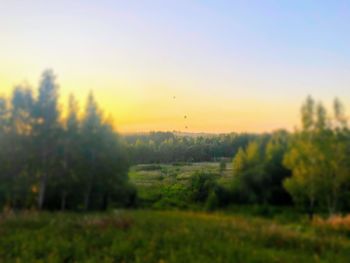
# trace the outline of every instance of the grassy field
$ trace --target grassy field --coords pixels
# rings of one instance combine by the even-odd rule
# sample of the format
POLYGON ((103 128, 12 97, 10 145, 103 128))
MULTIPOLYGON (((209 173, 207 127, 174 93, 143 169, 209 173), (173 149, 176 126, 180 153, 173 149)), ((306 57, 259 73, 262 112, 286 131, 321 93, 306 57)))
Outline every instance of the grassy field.
POLYGON ((203 207, 193 207, 183 201, 187 198, 180 198, 190 178, 197 170, 214 173, 220 185, 229 186, 232 176, 232 169, 229 163, 225 172, 220 172, 219 163, 193 163, 195 164, 151 165, 138 165, 130 168, 130 181, 136 185, 139 197, 148 209, 130 210, 116 210, 105 213, 40 213, 36 212, 6 213, 0 214, 0 262, 155 262, 245 262, 350 262, 350 216, 345 220, 337 218, 329 223, 320 219, 313 222, 308 221, 307 216, 291 208, 255 206, 230 206, 215 212, 203 212, 203 207), (161 209, 155 211, 149 207, 161 209), (187 210, 178 210, 183 207, 187 210))
POLYGON ((291 221, 282 223, 278 220, 255 217, 239 214, 208 213, 196 212, 133 210, 135 211, 117 211, 106 214, 95 214, 27 213, 3 216, 0 221, 0 262, 154 262, 309 262, 349 262, 350 254, 350 240, 347 233, 313 226, 300 219, 298 224, 291 221))
MULTIPOLYGON (((138 191, 138 195, 144 204, 152 204, 153 208, 161 207, 165 206, 169 208, 169 204, 164 204, 165 200, 164 196, 169 196, 173 200, 181 196, 184 188, 187 184, 189 179, 194 173, 203 171, 213 173, 219 175, 217 180, 220 185, 228 186, 232 180, 232 168, 231 163, 227 163, 227 167, 224 171, 220 172, 219 163, 217 162, 204 162, 200 163, 191 163, 169 164, 138 165, 131 167, 129 174, 130 181, 135 185, 138 191)), ((178 203, 173 206, 180 207, 186 204, 182 205, 178 203)))

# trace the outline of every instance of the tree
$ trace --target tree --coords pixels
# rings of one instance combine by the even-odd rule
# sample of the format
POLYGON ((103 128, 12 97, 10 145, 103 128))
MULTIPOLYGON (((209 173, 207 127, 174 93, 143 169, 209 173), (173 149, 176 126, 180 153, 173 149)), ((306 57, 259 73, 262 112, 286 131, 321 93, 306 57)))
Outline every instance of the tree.
POLYGON ((202 172, 198 172, 191 176, 189 186, 190 199, 195 202, 205 202, 207 199, 209 195, 215 188, 216 187, 215 176, 214 174, 202 172))
POLYGON ((233 171, 233 175, 235 176, 240 173, 244 170, 246 169, 247 163, 247 159, 246 154, 244 150, 245 149, 240 148, 237 153, 233 159, 232 163, 233 171))
POLYGON ((8 194, 9 196, 8 189, 9 189, 8 184, 9 178, 7 173, 9 168, 8 157, 8 153, 10 149, 9 141, 9 137, 10 125, 9 126, 10 118, 10 112, 8 104, 6 98, 0 97, 0 205, 4 205, 8 200, 8 194))
POLYGON ((98 154, 100 154, 99 148, 101 145, 101 141, 102 117, 101 113, 99 109, 95 100, 92 92, 90 92, 87 101, 82 123, 82 127, 83 155, 85 156, 84 161, 84 177, 79 179, 84 183, 84 207, 86 210, 90 208, 90 201, 95 181, 95 177, 98 173, 96 164, 98 160, 98 154))
POLYGON ((227 165, 226 160, 222 158, 220 161, 219 166, 220 174, 222 175, 223 173, 226 169, 227 165))
POLYGON ((64 120, 60 118, 62 109, 58 105, 58 86, 55 81, 55 77, 52 71, 48 70, 42 74, 37 97, 33 97, 32 89, 25 87, 15 87, 10 99, 0 98, 0 204, 10 208, 18 208, 31 207, 34 203, 40 209, 80 209, 83 205, 86 209, 97 208, 107 208, 110 201, 122 206, 127 205, 132 205, 136 198, 135 188, 128 183, 128 171, 129 165, 125 148, 122 143, 112 124, 112 120, 105 120, 92 94, 89 95, 83 118, 79 117, 78 104, 72 95, 69 98, 67 115, 64 120))
POLYGON ((30 165, 34 159, 30 154, 31 150, 33 150, 32 133, 33 117, 33 109, 34 101, 31 89, 22 87, 16 87, 12 93, 10 114, 9 121, 9 129, 7 139, 8 146, 7 149, 7 160, 8 170, 7 168, 9 199, 9 205, 14 208, 27 205, 23 200, 29 200, 28 196, 30 195, 30 187, 33 183, 33 177, 29 175, 30 170, 34 168, 30 165))
POLYGON ((270 204, 278 205, 282 205, 291 204, 291 198, 287 191, 283 188, 283 181, 287 178, 291 176, 291 171, 283 165, 284 156, 287 151, 290 140, 290 134, 285 131, 281 130, 273 133, 266 146, 264 154, 264 167, 265 173, 268 178, 268 185, 266 185, 267 199, 270 204))
POLYGON ((325 124, 324 111, 321 105, 318 106, 317 115, 319 118, 315 120, 316 111, 315 108, 315 103, 311 96, 308 96, 301 109, 302 121, 302 130, 295 134, 290 148, 286 154, 284 160, 285 166, 291 169, 293 176, 287 179, 284 184, 286 189, 292 196, 296 204, 303 204, 306 202, 308 205, 308 209, 309 217, 312 218, 314 213, 315 204, 318 198, 320 191, 320 184, 321 178, 319 172, 321 171, 317 165, 319 153, 315 143, 316 127, 321 131, 325 124))
POLYGON ((107 208, 110 200, 125 199, 125 195, 133 193, 125 190, 128 188, 127 179, 129 165, 125 151, 121 143, 118 136, 114 131, 112 124, 112 120, 106 121, 100 111, 92 93, 90 93, 88 97, 82 123, 81 133, 82 141, 82 153, 85 157, 82 161, 82 167, 83 171, 80 175, 79 182, 83 186, 84 206, 86 210, 93 206, 105 209, 107 208), (94 198, 92 203, 92 195, 94 198))
POLYGON ((38 159, 40 163, 38 173, 39 186, 38 201, 38 208, 42 209, 44 204, 47 184, 50 173, 52 173, 54 168, 54 164, 57 160, 54 158, 56 157, 57 137, 59 133, 60 125, 59 121, 60 113, 58 107, 58 86, 55 81, 55 76, 52 70, 47 70, 43 72, 39 88, 39 92, 37 100, 34 106, 34 114, 35 118, 34 129, 34 135, 37 148, 38 159))
POLYGON ((283 167, 282 162, 284 154, 286 150, 289 137, 288 133, 284 131, 278 131, 268 136, 263 136, 257 140, 250 142, 245 149, 240 149, 233 160, 233 186, 232 190, 235 201, 248 203, 273 204, 288 204, 289 200, 288 195, 282 185, 282 181, 289 175, 289 171, 283 167))
POLYGON ((343 107, 337 98, 334 103, 334 119, 328 117, 326 110, 321 103, 315 104, 312 98, 308 97, 302 108, 302 130, 296 132, 284 160, 285 165, 292 170, 293 177, 287 179, 284 184, 286 189, 292 196, 295 202, 299 204, 308 204, 308 212, 311 219, 316 206, 328 208, 329 214, 337 212, 340 199, 341 190, 348 182, 350 173, 349 166, 348 151, 349 133, 346 124, 343 107))
POLYGON ((303 206, 307 203, 307 210, 311 219, 313 217, 315 206, 319 192, 320 183, 320 178, 318 174, 317 166, 315 166, 315 159, 312 157, 317 154, 309 140, 305 134, 297 134, 293 139, 291 146, 284 158, 284 165, 292 170, 292 177, 288 178, 284 181, 284 186, 293 198, 295 203, 303 206))
POLYGON ((68 112, 64 128, 62 129, 61 140, 61 163, 60 167, 61 169, 61 173, 58 178, 61 198, 61 210, 65 210, 67 205, 67 199, 68 195, 72 192, 75 185, 77 181, 77 177, 79 172, 80 157, 79 159, 81 143, 80 140, 80 124, 78 114, 79 116, 79 107, 78 103, 72 93, 69 97, 68 106, 68 112))

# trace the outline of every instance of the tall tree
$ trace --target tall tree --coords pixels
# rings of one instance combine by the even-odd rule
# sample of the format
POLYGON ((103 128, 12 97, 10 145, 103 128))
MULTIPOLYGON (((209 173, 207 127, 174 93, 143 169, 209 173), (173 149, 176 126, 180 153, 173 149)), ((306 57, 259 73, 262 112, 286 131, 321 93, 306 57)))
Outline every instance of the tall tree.
POLYGON ((35 204, 40 209, 44 208, 55 209, 76 209, 83 206, 87 209, 94 208, 106 208, 110 199, 121 204, 127 204, 120 201, 129 194, 135 196, 127 182, 128 163, 126 157, 125 151, 111 123, 104 120, 92 93, 89 95, 83 118, 79 117, 78 104, 72 95, 69 100, 66 120, 60 120, 61 110, 58 105, 58 89, 53 72, 48 70, 43 73, 37 95, 34 99, 31 89, 24 87, 16 87, 10 99, 0 98, 0 204, 12 208, 28 207, 35 204))
POLYGON ((84 147, 83 148, 85 159, 85 170, 84 179, 83 179, 85 188, 84 191, 84 207, 86 210, 90 208, 91 195, 93 190, 94 185, 97 173, 98 173, 96 164, 98 160, 98 154, 100 154, 99 148, 101 145, 101 137, 102 119, 102 115, 99 109, 92 92, 90 92, 87 101, 82 123, 82 138, 84 147))
POLYGON ((278 131, 268 136, 263 136, 258 140, 250 142, 245 149, 240 149, 233 160, 233 173, 234 177, 233 182, 233 194, 238 201, 254 203, 268 204, 287 204, 289 200, 288 196, 282 185, 282 181, 289 175, 289 171, 283 167, 282 162, 284 154, 286 150, 289 137, 287 132, 283 131, 278 131))
POLYGON ((68 101, 68 112, 64 127, 62 131, 61 144, 61 160, 60 164, 61 172, 58 176, 58 185, 60 189, 61 202, 60 206, 61 210, 65 210, 67 205, 67 198, 69 194, 73 191, 74 186, 77 181, 77 177, 79 172, 80 154, 80 149, 82 146, 80 140, 80 132, 79 111, 79 107, 78 103, 73 95, 71 94, 68 101))
POLYGON ((8 104, 6 98, 0 96, 0 205, 4 205, 8 200, 8 180, 9 182, 8 173, 9 164, 8 161, 8 152, 10 148, 8 142, 10 127, 9 123, 10 119, 10 112, 8 104))
POLYGON ((43 72, 39 87, 39 91, 34 110, 35 121, 34 125, 35 141, 38 148, 37 150, 38 158, 40 163, 38 173, 39 186, 38 201, 38 208, 42 209, 44 204, 47 184, 50 175, 53 171, 54 165, 56 161, 57 139, 60 128, 60 121, 59 123, 60 113, 58 107, 58 86, 55 81, 56 78, 52 70, 47 70, 43 72))
POLYGON ((349 160, 348 149, 349 134, 347 128, 343 108, 339 100, 335 100, 334 105, 334 118, 329 117, 324 107, 320 102, 316 105, 309 96, 302 108, 302 130, 296 132, 290 147, 285 157, 284 164, 293 171, 293 176, 285 181, 285 186, 292 196, 295 202, 303 204, 307 203, 308 210, 310 218, 312 218, 316 204, 320 207, 326 206, 331 215, 337 211, 340 199, 340 192, 349 179, 350 170, 348 164, 349 160))

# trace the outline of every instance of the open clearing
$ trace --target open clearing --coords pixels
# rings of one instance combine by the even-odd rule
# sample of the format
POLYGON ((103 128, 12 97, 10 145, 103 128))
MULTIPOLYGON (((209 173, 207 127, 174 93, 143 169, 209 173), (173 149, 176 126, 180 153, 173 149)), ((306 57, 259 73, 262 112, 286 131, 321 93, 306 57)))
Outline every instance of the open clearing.
POLYGON ((139 198, 147 203, 153 203, 160 199, 160 197, 164 194, 164 190, 168 187, 177 186, 181 188, 186 186, 191 176, 192 176, 197 172, 205 172, 217 174, 218 178, 217 180, 220 185, 228 186, 232 180, 232 164, 227 162, 225 171, 220 172, 220 163, 216 162, 201 162, 199 163, 187 163, 165 164, 156 164, 136 165, 131 167, 129 174, 130 181, 136 186, 139 198))

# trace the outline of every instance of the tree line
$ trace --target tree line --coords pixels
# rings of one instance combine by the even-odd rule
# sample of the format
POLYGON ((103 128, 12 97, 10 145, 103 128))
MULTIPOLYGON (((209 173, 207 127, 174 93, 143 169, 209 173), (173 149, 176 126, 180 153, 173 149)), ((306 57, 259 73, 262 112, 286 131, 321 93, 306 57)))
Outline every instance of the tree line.
POLYGON ((332 114, 328 113, 321 102, 316 103, 312 97, 308 97, 301 109, 301 128, 291 133, 284 130, 263 134, 227 134, 208 136, 180 136, 170 132, 153 132, 146 134, 119 136, 113 128, 112 121, 105 118, 92 93, 88 95, 84 109, 80 111, 78 103, 72 94, 65 108, 59 106, 59 90, 54 73, 48 70, 43 73, 37 90, 24 86, 15 87, 9 97, 0 97, 0 206, 15 209, 35 207, 39 209, 69 209, 76 210, 105 209, 109 206, 134 206, 137 199, 136 189, 128 182, 128 172, 130 164, 199 162, 220 160, 219 174, 213 176, 207 173, 192 175, 187 190, 171 188, 171 197, 174 193, 185 192, 196 202, 206 202, 209 207, 221 206, 229 204, 290 205, 294 203, 309 213, 311 218, 316 211, 326 211, 331 214, 350 210, 350 133, 344 108, 338 99, 334 101, 332 114), (232 159, 233 180, 228 190, 216 182, 226 168, 226 161, 232 159))
POLYGON ((298 206, 306 210, 311 218, 316 211, 324 211, 332 214, 350 210, 350 131, 348 127, 344 107, 338 99, 333 100, 333 114, 329 114, 322 103, 316 103, 313 98, 309 96, 303 105, 301 111, 302 126, 293 133, 289 134, 283 131, 273 133, 269 140, 259 139, 251 142, 244 148, 240 149, 233 159, 233 193, 237 202, 242 202, 264 204, 289 204, 291 200, 298 206))
POLYGON ((193 137, 177 136, 173 133, 166 133, 156 132, 145 135, 134 135, 126 138, 128 148, 134 163, 145 163, 207 161, 220 160, 218 173, 209 173, 205 171, 193 174, 187 187, 179 187, 179 183, 164 190, 165 199, 169 203, 184 205, 189 202, 200 203, 209 208, 222 207, 232 204, 255 204, 263 207, 268 205, 289 206, 294 204, 303 211, 307 212, 311 219, 316 212, 332 214, 350 211, 350 130, 348 126, 344 107, 338 99, 334 100, 332 113, 330 114, 321 102, 315 102, 313 98, 309 96, 303 104, 301 110, 301 127, 293 132, 281 130, 265 134, 236 134, 218 135, 207 137, 193 137), (231 155, 232 161, 232 180, 231 185, 223 187, 218 182, 231 155))
POLYGON ((128 169, 129 165, 126 152, 119 136, 114 130, 111 121, 106 120, 98 106, 91 92, 88 97, 82 114, 80 114, 79 106, 73 95, 69 96, 68 106, 64 110, 59 104, 59 89, 54 74, 51 70, 47 70, 42 74, 39 86, 35 93, 29 86, 19 86, 14 88, 9 98, 0 97, 0 205, 14 209, 36 207, 40 209, 104 209, 112 202, 122 205, 127 205, 131 203, 136 191, 128 184, 128 169))
POLYGON ((130 160, 133 164, 158 163, 191 162, 197 162, 214 161, 224 157, 227 158, 231 158, 237 152, 239 148, 244 147, 252 140, 262 136, 257 134, 239 134, 235 133, 207 136, 185 136, 177 135, 172 132, 151 132, 147 134, 124 135, 124 137, 127 147, 130 160))

